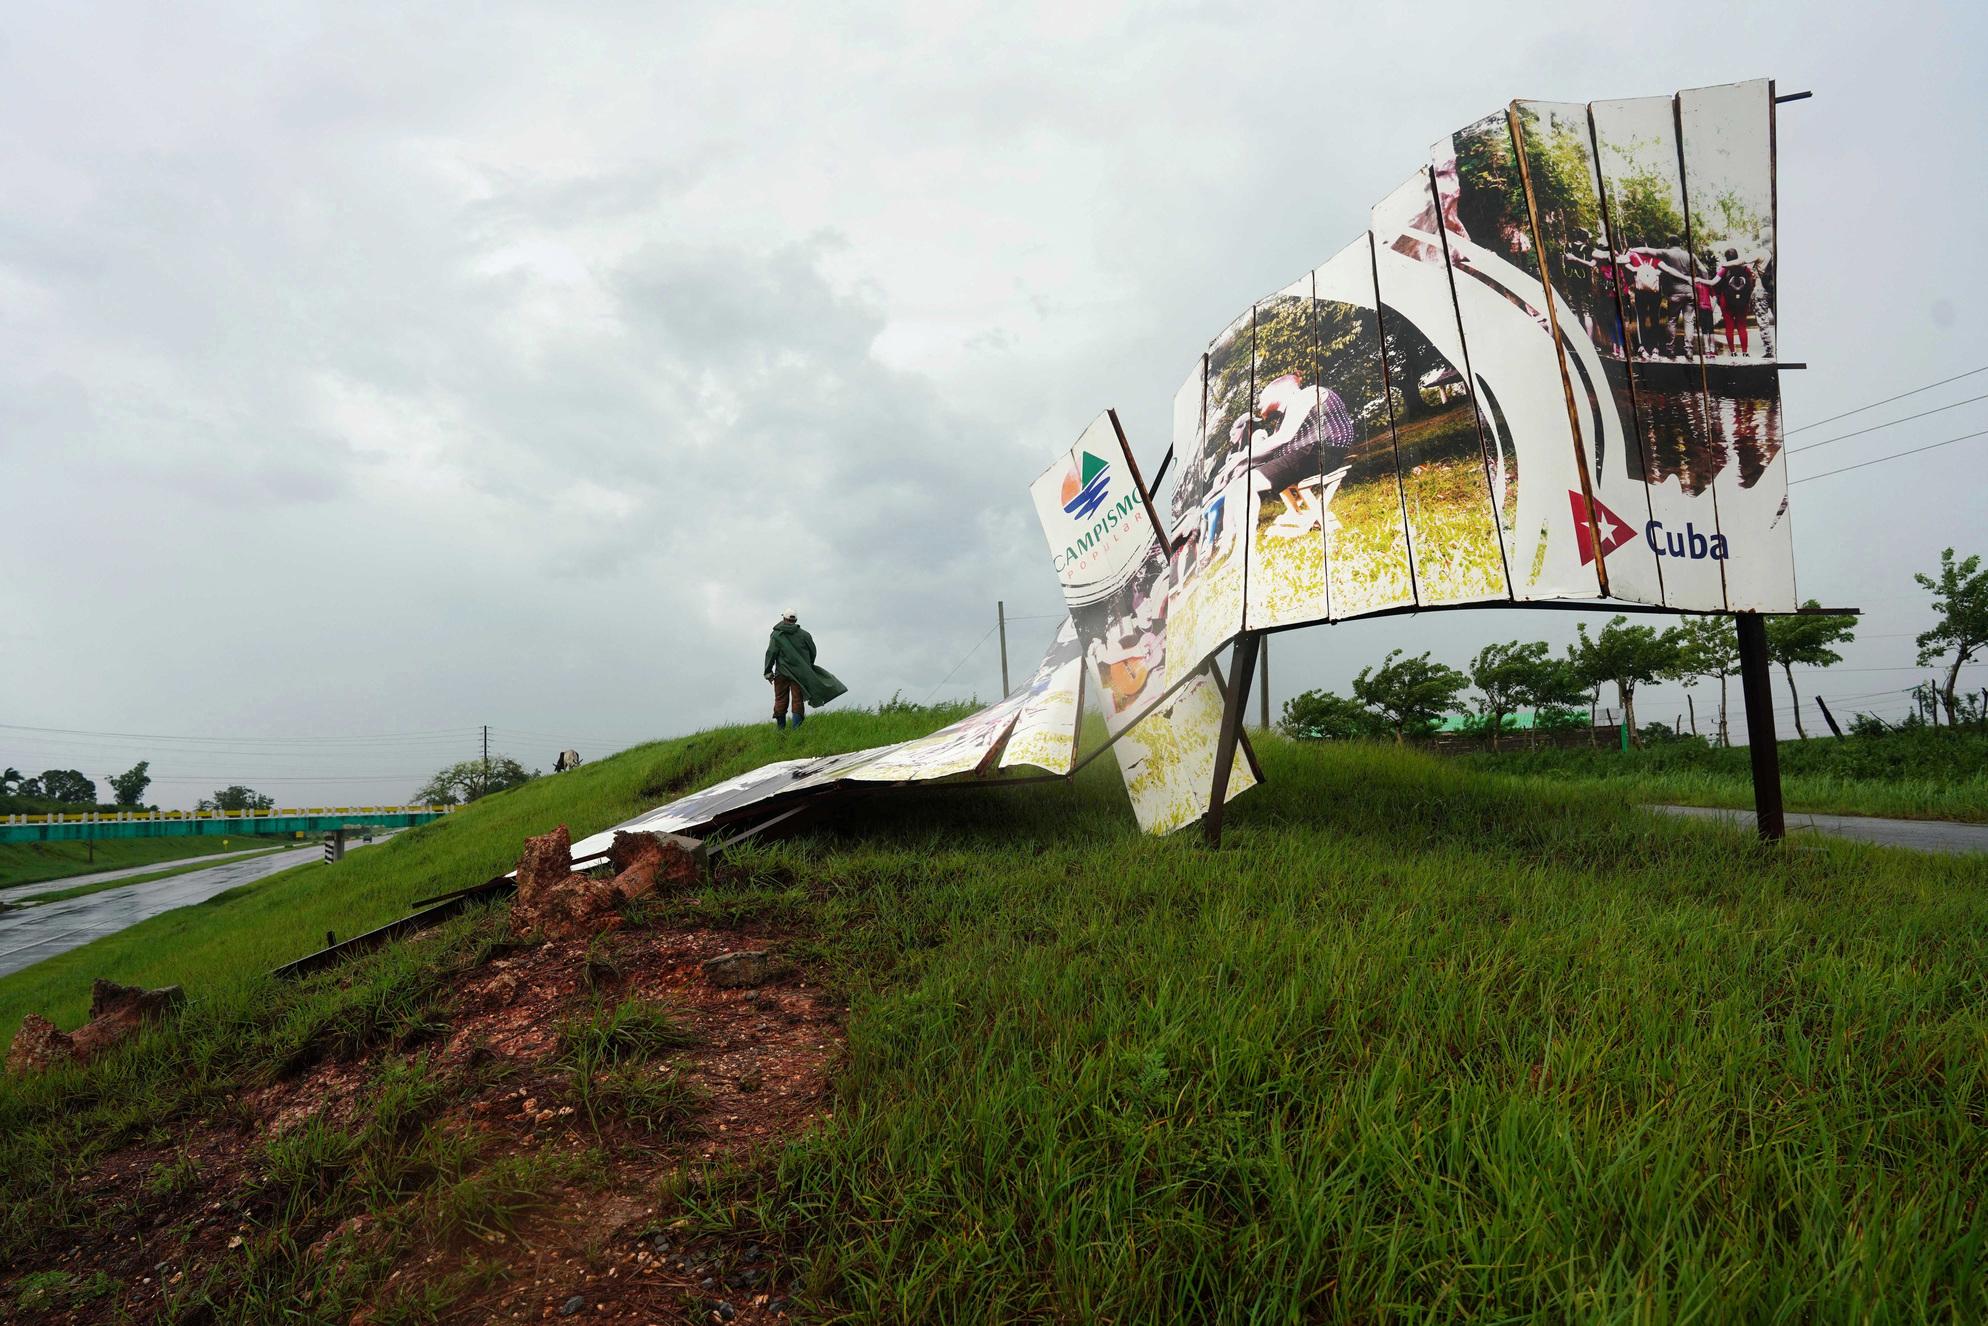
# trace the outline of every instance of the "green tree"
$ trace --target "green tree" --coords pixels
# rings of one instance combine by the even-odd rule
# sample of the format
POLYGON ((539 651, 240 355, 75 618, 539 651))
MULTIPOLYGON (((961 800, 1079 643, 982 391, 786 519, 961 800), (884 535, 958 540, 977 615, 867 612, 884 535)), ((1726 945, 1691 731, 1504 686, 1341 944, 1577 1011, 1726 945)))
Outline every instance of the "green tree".
POLYGON ((1915 582, 1934 593, 1933 609, 1940 619, 1937 625, 1917 637, 1917 663, 1924 667, 1939 661, 1948 650, 1953 651, 1943 692, 1943 702, 1950 726, 1957 722, 1956 688, 1959 669, 1988 643, 1988 571, 1982 571, 1978 554, 1956 563, 1954 548, 1944 549, 1937 578, 1915 572, 1915 582))
POLYGON ((93 805, 97 803, 97 790, 95 782, 77 771, 72 770, 45 770, 38 780, 28 780, 39 789, 33 794, 58 803, 93 805))
POLYGON ((1799 614, 1768 617, 1764 625, 1770 659, 1783 667, 1794 704, 1797 736, 1805 740, 1806 734, 1792 670, 1793 665, 1824 667, 1840 662, 1842 656, 1830 646, 1851 642, 1857 619, 1849 615, 1833 616, 1820 614, 1818 601, 1811 599, 1804 603, 1799 614))
POLYGON ((1485 646, 1472 661, 1470 679, 1482 694, 1479 710, 1484 716, 1494 752, 1498 747, 1504 719, 1522 709, 1559 710, 1579 702, 1586 692, 1583 681, 1566 661, 1552 656, 1545 641, 1512 642, 1485 646))
POLYGON ((480 758, 464 760, 439 771, 413 795, 417 804, 442 805, 465 804, 482 796, 520 785, 537 776, 535 771, 529 772, 517 761, 509 756, 495 755, 486 763, 480 758))
POLYGON ((24 781, 24 777, 19 770, 10 766, 0 772, 0 795, 4 795, 18 790, 20 786, 24 781))
POLYGON ((1304 740, 1373 738, 1385 735, 1389 729, 1386 721, 1354 700, 1323 690, 1309 690, 1285 702, 1279 726, 1288 737, 1304 740))
POLYGON ((1675 193, 1669 178, 1650 167, 1643 167, 1613 180, 1610 192, 1611 220, 1619 250, 1640 247, 1678 247, 1684 239, 1683 219, 1676 205, 1675 193))
POLYGON ((145 792, 151 781, 148 773, 149 761, 140 761, 125 773, 106 777, 114 793, 116 805, 134 807, 140 806, 145 792))
POLYGON ((1408 732, 1420 734, 1457 707, 1457 696, 1470 684, 1467 676, 1445 664, 1432 662, 1428 653, 1405 658, 1401 649, 1394 649, 1378 668, 1363 669, 1351 684, 1355 699, 1387 720, 1399 744, 1408 732))
POLYGON ((1634 696, 1638 685, 1656 681, 1673 668, 1678 646, 1672 633, 1645 626, 1629 626, 1625 616, 1617 615, 1591 638, 1585 622, 1577 625, 1577 640, 1569 649, 1569 659, 1586 686, 1611 680, 1616 686, 1625 724, 1632 742, 1640 747, 1642 740, 1635 721, 1634 696))
POLYGON ((1699 678, 1717 679, 1720 690, 1718 741, 1721 746, 1729 745, 1728 708, 1728 678, 1738 672, 1737 634, 1731 622, 1723 616, 1695 616, 1684 618, 1672 634, 1678 649, 1677 660, 1667 679, 1689 682, 1699 678))
POLYGON ((232 785, 224 789, 217 790, 211 799, 199 800, 196 810, 235 813, 272 809, 275 803, 272 797, 258 793, 244 785, 232 785))

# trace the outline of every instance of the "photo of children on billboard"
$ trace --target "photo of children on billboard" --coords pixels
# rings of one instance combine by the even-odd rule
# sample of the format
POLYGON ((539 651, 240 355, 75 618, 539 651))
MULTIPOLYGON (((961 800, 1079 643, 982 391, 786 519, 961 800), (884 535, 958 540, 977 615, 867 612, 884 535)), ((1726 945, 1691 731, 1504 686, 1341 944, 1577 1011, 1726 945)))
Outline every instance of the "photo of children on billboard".
POLYGON ((1298 282, 1256 306, 1249 428, 1251 532, 1247 617, 1251 630, 1317 619, 1327 611, 1325 537, 1328 524, 1337 524, 1329 509, 1348 473, 1356 429, 1343 397, 1319 384, 1316 316, 1312 275, 1308 273, 1298 282))

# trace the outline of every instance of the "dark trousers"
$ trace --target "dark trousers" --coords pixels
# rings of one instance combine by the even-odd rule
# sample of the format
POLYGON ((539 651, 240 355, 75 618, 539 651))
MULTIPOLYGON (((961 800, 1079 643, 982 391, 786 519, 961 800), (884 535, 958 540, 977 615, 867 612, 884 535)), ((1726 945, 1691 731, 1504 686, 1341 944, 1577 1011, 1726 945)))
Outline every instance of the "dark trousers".
POLYGON ((790 708, 797 720, 805 715, 805 695, 796 681, 776 672, 773 679, 774 693, 773 715, 776 721, 784 719, 790 708))

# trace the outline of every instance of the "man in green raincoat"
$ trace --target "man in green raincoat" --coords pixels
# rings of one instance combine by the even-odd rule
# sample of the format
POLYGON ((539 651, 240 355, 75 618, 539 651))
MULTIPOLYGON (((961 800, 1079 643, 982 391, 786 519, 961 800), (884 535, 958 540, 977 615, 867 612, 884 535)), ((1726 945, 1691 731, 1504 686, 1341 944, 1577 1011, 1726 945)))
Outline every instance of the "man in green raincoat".
POLYGON ((785 729, 791 706, 792 727, 799 728, 804 721, 806 704, 820 706, 845 693, 847 689, 834 675, 816 664, 816 646, 810 634, 799 626, 794 612, 787 612, 772 630, 765 654, 764 675, 775 688, 773 715, 776 726, 785 729))

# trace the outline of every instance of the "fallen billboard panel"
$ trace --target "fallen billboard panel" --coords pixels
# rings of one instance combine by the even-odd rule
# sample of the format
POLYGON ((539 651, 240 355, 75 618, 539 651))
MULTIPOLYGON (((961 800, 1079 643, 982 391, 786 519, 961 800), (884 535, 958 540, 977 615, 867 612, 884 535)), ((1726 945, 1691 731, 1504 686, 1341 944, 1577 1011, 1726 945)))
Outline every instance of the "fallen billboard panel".
MULTIPOLYGON (((1167 834, 1198 819, 1208 810, 1224 708, 1223 693, 1211 674, 1204 671, 1191 679, 1160 708, 1129 729, 1116 745, 1117 758, 1140 830, 1150 834, 1167 834)), ((1236 749, 1226 800, 1231 800, 1257 782, 1242 750, 1236 749)))

